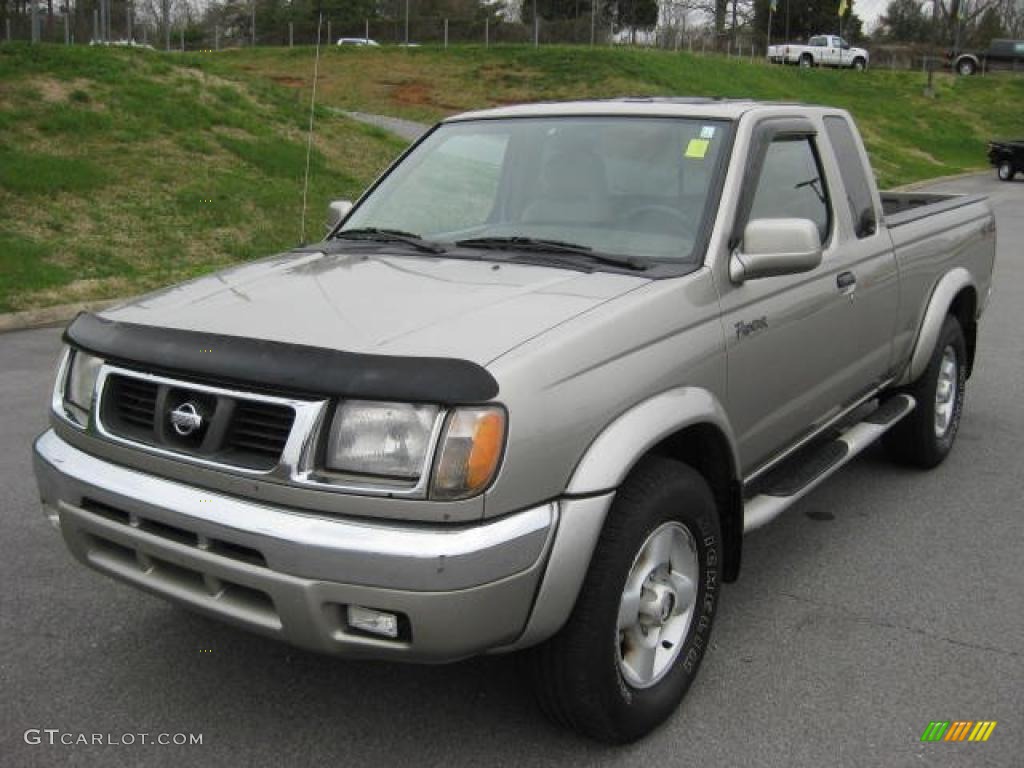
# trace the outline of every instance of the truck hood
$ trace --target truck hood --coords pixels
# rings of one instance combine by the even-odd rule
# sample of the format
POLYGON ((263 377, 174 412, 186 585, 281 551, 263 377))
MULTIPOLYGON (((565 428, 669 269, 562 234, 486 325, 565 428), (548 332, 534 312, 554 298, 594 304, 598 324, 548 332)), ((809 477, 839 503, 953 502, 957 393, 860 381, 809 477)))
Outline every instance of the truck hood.
POLYGON ((378 252, 333 254, 315 253, 289 253, 235 267, 135 299, 103 313, 107 319, 146 325, 271 340, 360 353, 405 356, 455 357, 486 365, 509 349, 601 304, 649 282, 647 278, 603 272, 588 273, 553 267, 378 252))

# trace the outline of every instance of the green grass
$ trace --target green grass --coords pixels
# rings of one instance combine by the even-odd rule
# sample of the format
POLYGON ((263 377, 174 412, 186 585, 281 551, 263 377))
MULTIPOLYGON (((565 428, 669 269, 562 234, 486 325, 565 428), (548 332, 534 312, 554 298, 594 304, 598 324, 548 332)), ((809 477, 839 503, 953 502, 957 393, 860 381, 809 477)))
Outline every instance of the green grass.
POLYGON ((24 291, 45 289, 52 285, 68 282, 71 278, 64 266, 47 261, 48 250, 45 244, 17 235, 0 232, 0 307, 10 300, 11 296, 5 295, 14 285, 24 291))
MULTIPOLYGON (((985 167, 985 141, 993 136, 1024 133, 1020 104, 1024 103, 1024 78, 1010 74, 960 79, 944 73, 935 74, 935 97, 924 96, 924 73, 869 69, 866 73, 771 66, 758 62, 642 49, 543 46, 537 49, 527 46, 465 47, 443 48, 328 49, 322 62, 317 96, 326 104, 430 122, 457 111, 527 101, 642 95, 684 95, 752 98, 832 105, 850 110, 863 133, 881 185, 890 186, 985 167)), ((245 49, 216 56, 204 63, 223 72, 236 72, 294 85, 305 95, 310 49, 245 49)))
MULTIPOLYGON (((308 109, 289 88, 259 79, 211 73, 200 57, 169 56, 146 51, 54 46, 0 45, 0 312, 134 294, 244 260, 284 250, 299 243, 308 109)), ((401 140, 324 112, 320 112, 312 157, 307 238, 319 236, 328 200, 356 196, 405 146, 401 140)))
POLYGON ((0 146, 0 187, 15 194, 40 196, 62 192, 85 193, 104 186, 111 177, 94 163, 84 158, 66 157, 40 152, 31 152, 0 146))

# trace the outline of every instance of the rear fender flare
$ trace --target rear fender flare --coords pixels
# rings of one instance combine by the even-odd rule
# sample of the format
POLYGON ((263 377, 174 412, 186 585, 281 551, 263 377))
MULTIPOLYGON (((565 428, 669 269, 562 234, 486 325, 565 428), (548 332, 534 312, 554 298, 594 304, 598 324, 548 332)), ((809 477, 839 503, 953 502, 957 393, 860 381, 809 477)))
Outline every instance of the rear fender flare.
POLYGON ((939 281, 932 293, 917 336, 910 362, 899 382, 901 386, 914 382, 923 374, 931 357, 944 321, 957 295, 966 288, 972 288, 977 291, 976 283, 970 273, 964 267, 957 267, 945 274, 939 281))

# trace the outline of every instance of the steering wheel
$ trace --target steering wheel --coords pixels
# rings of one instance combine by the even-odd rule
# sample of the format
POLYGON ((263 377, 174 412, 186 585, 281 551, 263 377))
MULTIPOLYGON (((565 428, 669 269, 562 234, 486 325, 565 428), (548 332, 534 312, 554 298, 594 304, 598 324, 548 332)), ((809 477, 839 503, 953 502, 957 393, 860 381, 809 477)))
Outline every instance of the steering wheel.
POLYGON ((626 211, 617 218, 621 221, 635 225, 647 219, 661 219, 663 226, 655 227, 658 231, 669 233, 679 233, 693 237, 693 230, 687 219, 676 209, 667 205, 659 204, 642 204, 626 211))

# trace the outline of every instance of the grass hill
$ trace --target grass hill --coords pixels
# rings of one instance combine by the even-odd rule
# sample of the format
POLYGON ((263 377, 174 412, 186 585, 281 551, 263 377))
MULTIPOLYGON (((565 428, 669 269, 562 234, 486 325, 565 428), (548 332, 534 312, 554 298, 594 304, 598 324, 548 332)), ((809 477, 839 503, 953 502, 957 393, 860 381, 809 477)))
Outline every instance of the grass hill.
MULTIPOLYGON (((633 95, 681 95, 739 97, 823 104, 850 109, 863 133, 881 184, 890 186, 985 166, 985 141, 1001 134, 1024 134, 1024 77, 1007 73, 988 77, 958 78, 946 73, 935 73, 935 97, 924 96, 924 73, 873 69, 863 73, 827 69, 809 70, 721 57, 631 48, 530 46, 470 46, 448 48, 335 48, 328 50, 321 66, 318 94, 325 104, 428 121, 462 110, 526 101, 633 95)), ((288 85, 309 83, 298 76, 308 69, 309 49, 247 49, 218 55, 211 63, 220 70, 264 78, 288 85)))
MULTIPOLYGON (((0 312, 136 293, 241 260, 272 253, 298 243, 313 49, 252 49, 186 55, 137 50, 0 44, 0 312)), ((465 109, 531 100, 630 95, 709 95, 825 103, 849 109, 858 120, 883 187, 985 166, 984 141, 995 135, 1024 134, 1024 78, 1007 75, 963 79, 937 74, 935 98, 925 97, 921 72, 799 70, 723 58, 646 50, 577 47, 471 46, 450 48, 326 48, 320 66, 316 143, 312 157, 307 240, 319 236, 327 199, 356 196, 405 145, 388 133, 338 117, 329 106, 431 121, 465 109)))
MULTIPOLYGON (((258 81, 239 82, 204 70, 200 56, 183 58, 142 51, 54 46, 0 45, 0 312, 136 293, 230 263, 287 248, 299 242, 308 107, 289 89, 258 81)), ((405 145, 386 133, 320 111, 312 162, 307 229, 315 240, 321 234, 327 200, 355 196, 405 145)))

